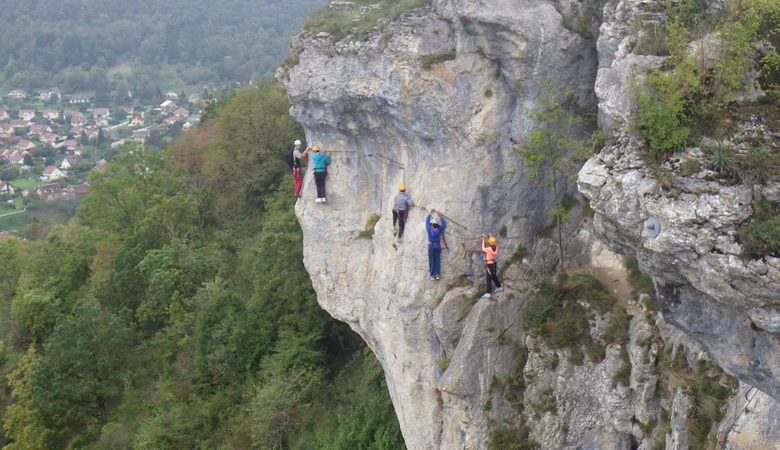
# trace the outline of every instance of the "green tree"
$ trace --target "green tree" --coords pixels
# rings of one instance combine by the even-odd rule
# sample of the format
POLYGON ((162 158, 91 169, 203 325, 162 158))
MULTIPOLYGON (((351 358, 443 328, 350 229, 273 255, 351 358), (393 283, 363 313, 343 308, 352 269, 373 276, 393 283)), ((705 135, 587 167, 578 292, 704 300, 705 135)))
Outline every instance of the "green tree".
POLYGON ((240 90, 220 103, 218 116, 211 122, 206 122, 201 133, 186 137, 171 148, 174 160, 194 185, 206 188, 213 193, 213 207, 218 220, 223 221, 233 218, 245 208, 261 208, 265 197, 273 193, 286 171, 281 157, 290 140, 302 134, 301 127, 290 118, 286 95, 277 82, 266 80, 254 87, 240 90))
POLYGON ((552 186, 556 201, 550 213, 557 227, 561 269, 564 270, 563 224, 570 219, 569 208, 566 201, 571 179, 578 168, 578 162, 587 157, 588 148, 578 136, 585 131, 580 120, 573 110, 575 107, 572 90, 564 90, 562 95, 558 93, 558 86, 552 81, 545 88, 548 95, 539 98, 537 105, 529 114, 536 126, 528 135, 527 144, 522 153, 523 160, 528 168, 530 177, 552 186))
POLYGON ((174 240, 169 245, 148 251, 144 257, 138 264, 137 269, 147 280, 147 287, 136 312, 136 316, 141 323, 153 329, 159 328, 169 321, 173 311, 187 311, 191 309, 192 298, 202 284, 216 276, 219 272, 221 264, 221 256, 212 246, 197 247, 180 240, 174 240))
POLYGON ((142 423, 135 438, 133 448, 141 450, 176 449, 196 449, 199 437, 197 417, 193 417, 192 410, 189 406, 175 404, 155 411, 153 415, 142 423))
POLYGON ((84 224, 103 230, 120 232, 131 228, 142 218, 154 195, 174 190, 175 184, 169 179, 165 179, 163 169, 166 157, 161 151, 140 149, 127 144, 102 171, 93 171, 90 175, 89 180, 92 186, 90 193, 81 203, 79 217, 84 224))
POLYGON ((31 381, 32 375, 36 370, 40 362, 36 348, 33 344, 18 362, 15 368, 8 378, 13 402, 7 409, 3 418, 3 424, 6 435, 11 439, 11 443, 5 446, 5 450, 45 450, 51 447, 48 442, 52 432, 43 425, 33 400, 31 381))
POLYGON ((126 321, 114 314, 103 314, 94 306, 82 302, 74 311, 74 315, 66 317, 59 321, 53 332, 44 344, 40 362, 32 373, 30 385, 33 401, 43 423, 46 427, 57 431, 57 443, 63 444, 73 436, 81 434, 89 435, 97 432, 107 419, 110 409, 120 398, 122 383, 121 371, 130 337, 126 321))

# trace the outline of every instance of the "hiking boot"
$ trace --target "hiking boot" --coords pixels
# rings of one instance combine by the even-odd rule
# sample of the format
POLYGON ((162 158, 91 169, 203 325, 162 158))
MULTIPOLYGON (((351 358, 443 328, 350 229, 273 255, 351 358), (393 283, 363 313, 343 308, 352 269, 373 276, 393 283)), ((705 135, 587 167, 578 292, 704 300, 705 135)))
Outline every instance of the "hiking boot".
POLYGON ((435 277, 435 280, 439 280, 440 278, 439 274, 438 276, 437 274, 435 277))
POLYGON ((503 287, 498 287, 500 288, 496 288, 493 292, 494 294, 503 292, 504 291, 503 287))
POLYGON ((484 293, 481 297, 481 298, 485 298, 487 299, 491 298, 491 294, 489 293, 484 293))
POLYGON ((433 280, 437 279, 433 276, 430 276, 431 281, 432 280, 433 280))

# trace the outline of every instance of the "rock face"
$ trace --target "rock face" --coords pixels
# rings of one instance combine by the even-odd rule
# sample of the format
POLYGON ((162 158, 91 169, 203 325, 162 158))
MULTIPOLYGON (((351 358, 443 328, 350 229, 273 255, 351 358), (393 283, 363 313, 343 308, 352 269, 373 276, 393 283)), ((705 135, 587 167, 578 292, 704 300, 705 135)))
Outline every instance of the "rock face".
MULTIPOLYGON (((762 423, 774 423, 777 419, 775 408, 780 400, 780 364, 777 357, 780 351, 777 302, 780 297, 780 259, 771 257, 748 261, 741 258, 742 248, 736 238, 738 229, 752 214, 752 202, 758 194, 777 202, 778 183, 760 186, 728 185, 718 181, 715 173, 701 169, 689 176, 674 176, 661 182, 642 160, 643 146, 626 131, 631 107, 620 87, 631 77, 640 80, 647 69, 658 66, 662 59, 652 56, 637 56, 625 51, 637 42, 626 30, 621 14, 628 18, 641 16, 642 8, 654 2, 626 0, 619 2, 602 27, 599 42, 600 67, 596 83, 600 122, 603 127, 619 130, 617 139, 588 161, 579 173, 578 186, 595 212, 593 227, 599 238, 619 253, 636 255, 642 268, 653 276, 664 319, 702 347, 719 366, 745 384, 758 388, 767 414, 762 423)), ((727 432, 726 448, 777 448, 777 438, 767 447, 766 429, 745 426, 746 434, 727 432)), ((679 168, 683 160, 701 161, 705 159, 699 149, 692 148, 662 169, 670 172, 679 168)), ((672 432, 667 436, 667 448, 688 448, 685 433, 673 424, 672 432)), ((676 395, 673 410, 689 409, 685 396, 676 395)), ((755 126, 743 123, 741 133, 755 137, 755 126)), ((647 21, 663 19, 644 16, 647 21)), ((717 8, 720 2, 711 2, 717 8)))
MULTIPOLYGON (((633 54, 632 20, 655 20, 660 0, 625 0, 607 3, 597 46, 563 26, 582 3, 562 0, 437 0, 429 7, 410 11, 362 41, 347 39, 336 42, 325 32, 302 33, 292 43, 300 62, 277 73, 289 93, 292 115, 304 126, 307 144, 335 150, 328 175, 326 204, 315 203, 313 176, 309 172, 296 211, 304 236, 304 260, 322 307, 360 334, 381 361, 407 446, 411 449, 487 449, 490 431, 499 424, 523 430, 543 448, 650 448, 666 439, 672 448, 685 448, 688 437, 682 419, 667 435, 644 428, 661 420, 662 395, 657 390, 659 344, 675 341, 696 349, 700 343, 725 370, 778 400, 780 311, 772 308, 780 285, 778 261, 742 262, 733 231, 748 215, 749 191, 692 180, 676 199, 659 192, 635 150, 638 144, 627 134, 584 166, 578 186, 592 201, 595 234, 617 252, 638 255, 641 265, 655 276, 665 319, 647 320, 639 304, 630 300, 623 306, 633 314, 626 344, 606 346, 604 359, 574 365, 565 351, 555 350, 527 333, 518 314, 531 296, 533 286, 552 272, 558 262, 557 243, 539 234, 550 222, 548 213, 555 199, 550 188, 529 179, 520 151, 534 123, 531 113, 540 99, 565 87, 571 89, 571 100, 584 112, 597 112, 602 127, 621 130, 630 114, 631 73, 659 65, 662 58, 633 54), (530 257, 514 263, 503 276, 509 289, 496 300, 481 299, 482 268, 477 236, 502 231, 502 266, 518 249, 530 249, 530 257), (429 280, 427 269, 426 209, 437 209, 448 221, 449 248, 442 256, 442 280, 429 280), (391 207, 400 181, 418 206, 410 212, 403 241, 393 246, 391 207), (632 369, 626 386, 613 380, 627 359, 632 369), (644 222, 652 217, 661 230, 651 239, 644 222)), ((568 230, 575 236, 567 246, 570 265, 607 264, 609 273, 624 271, 619 258, 594 241, 587 230, 568 230)), ((686 415, 692 399, 672 393, 665 407, 686 415)), ((762 443, 776 437, 769 417, 750 433, 762 443)), ((775 411, 771 397, 760 397, 762 411, 775 411)), ((733 436, 733 430, 722 424, 724 435, 733 436)), ((598 334, 598 316, 592 332, 598 334)))
POLYGON ((482 231, 496 233, 502 225, 513 238, 502 247, 507 259, 521 244, 529 247, 536 230, 545 226, 552 195, 547 188, 529 180, 515 147, 532 125, 528 114, 547 87, 574 86, 573 97, 583 109, 594 109, 595 50, 582 37, 562 27, 562 17, 550 1, 436 1, 432 7, 405 14, 381 33, 375 33, 366 42, 342 41, 334 44, 326 34, 302 35, 292 46, 300 48, 299 63, 280 76, 288 91, 294 117, 305 127, 307 142, 336 150, 328 176, 326 205, 312 202, 314 185, 308 177, 296 211, 304 233, 304 260, 323 308, 349 325, 364 338, 382 362, 407 446, 412 449, 485 448, 488 422, 482 410, 491 378, 513 365, 515 349, 495 347, 489 342, 516 317, 522 299, 465 308, 455 288, 463 283, 463 272, 481 271, 476 238, 482 231), (441 281, 427 279, 427 240, 424 230, 425 209, 416 208, 410 213, 404 239, 396 251, 392 245, 391 218, 392 201, 401 180, 409 186, 409 194, 418 205, 439 210, 449 219, 449 251, 444 251, 441 281), (374 214, 379 215, 371 240, 357 237, 374 214))
MULTIPOLYGON (((752 214, 754 195, 773 197, 780 187, 775 183, 753 189, 745 185, 727 185, 717 180, 713 173, 702 170, 689 177, 673 177, 674 188, 665 188, 641 158, 645 147, 625 132, 617 140, 588 161, 580 172, 578 186, 596 212, 594 227, 601 239, 620 252, 637 256, 643 268, 653 275, 666 319, 698 340, 727 372, 780 400, 780 363, 776 356, 780 350, 780 312, 777 307, 780 289, 780 259, 771 257, 750 261, 740 258, 742 250, 736 238, 737 230, 752 214)), ((624 128, 630 109, 599 87, 602 78, 613 79, 612 72, 626 73, 615 64, 622 59, 619 45, 611 69, 600 69, 596 86, 600 101, 600 109, 613 125, 624 128)), ((674 163, 679 165, 681 159, 704 160, 699 149, 691 149, 674 163)), ((641 75, 641 65, 633 68, 641 75)))

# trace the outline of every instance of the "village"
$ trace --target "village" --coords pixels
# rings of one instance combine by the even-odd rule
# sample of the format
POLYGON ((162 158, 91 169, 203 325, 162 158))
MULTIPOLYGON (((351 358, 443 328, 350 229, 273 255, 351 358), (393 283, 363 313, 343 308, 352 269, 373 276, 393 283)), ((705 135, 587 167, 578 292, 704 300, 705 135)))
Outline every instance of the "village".
MULTIPOLYGON (((93 93, 63 94, 57 87, 30 94, 17 88, 5 94, 0 105, 0 208, 0 218, 13 214, 21 214, 29 202, 49 203, 78 198, 90 190, 86 175, 92 170, 100 170, 120 148, 126 144, 164 146, 183 130, 189 129, 199 123, 202 100, 195 94, 183 99, 183 93, 167 92, 159 105, 142 106, 132 102, 110 102, 108 107, 97 107, 93 93)), ((0 232, 5 227, 0 222, 0 232)))

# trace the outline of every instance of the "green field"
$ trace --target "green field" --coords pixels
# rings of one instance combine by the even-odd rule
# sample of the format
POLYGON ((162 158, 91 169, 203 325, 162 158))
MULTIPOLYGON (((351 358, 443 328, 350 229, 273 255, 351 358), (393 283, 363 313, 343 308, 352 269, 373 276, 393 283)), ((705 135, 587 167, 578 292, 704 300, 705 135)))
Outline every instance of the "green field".
POLYGON ((27 214, 25 213, 6 215, 4 215, 9 213, 3 212, 0 216, 0 231, 21 231, 26 227, 27 223, 27 214))
POLYGON ((31 177, 29 178, 18 178, 9 182, 15 189, 28 189, 35 188, 45 183, 45 182, 35 177, 31 177))

